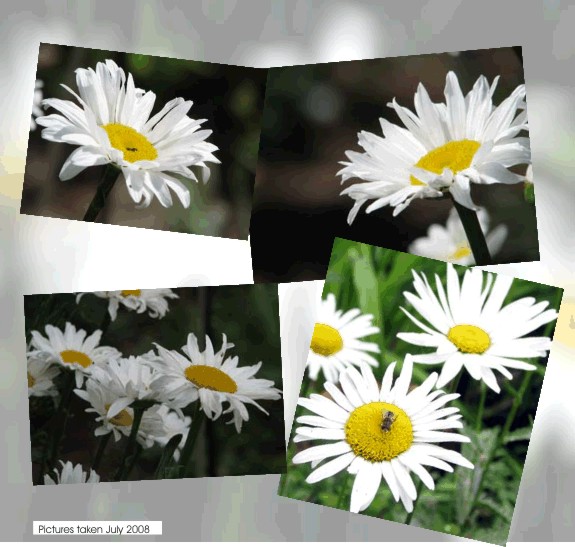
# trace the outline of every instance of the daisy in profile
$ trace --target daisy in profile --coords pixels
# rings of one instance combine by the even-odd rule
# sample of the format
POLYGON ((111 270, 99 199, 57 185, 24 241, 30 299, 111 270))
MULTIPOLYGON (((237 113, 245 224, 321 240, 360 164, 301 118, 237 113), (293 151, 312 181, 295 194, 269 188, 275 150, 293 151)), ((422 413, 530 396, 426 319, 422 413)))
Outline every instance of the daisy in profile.
POLYGON ((37 331, 32 331, 31 351, 27 355, 32 358, 41 358, 47 362, 57 364, 68 369, 75 371, 77 388, 81 387, 85 376, 90 376, 94 366, 105 365, 109 359, 122 357, 120 352, 111 346, 99 346, 102 331, 97 330, 88 337, 85 330, 81 329, 77 330, 71 323, 67 322, 64 331, 51 325, 45 326, 46 338, 37 331))
POLYGON ((350 366, 340 374, 341 390, 329 381, 324 386, 331 398, 313 393, 309 398, 300 398, 298 404, 313 413, 298 417, 297 422, 302 425, 296 428, 294 442, 328 441, 305 449, 294 456, 293 464, 310 463, 314 469, 306 479, 308 483, 315 483, 344 471, 355 476, 350 502, 350 511, 355 513, 365 510, 375 498, 383 478, 396 502, 401 500, 407 512, 412 512, 417 493, 411 473, 419 477, 426 488, 435 489, 434 479, 424 465, 450 472, 454 470, 450 463, 473 469, 473 464, 456 451, 444 448, 436 443, 470 442, 469 437, 447 430, 463 428, 458 408, 445 405, 457 398, 460 394, 446 394, 440 390, 432 390, 438 376, 434 372, 419 386, 409 391, 412 377, 412 358, 407 354, 398 379, 393 381, 395 362, 388 366, 379 387, 370 367, 364 364, 360 366, 361 372, 350 366))
POLYGON ((62 467, 61 471, 56 468, 53 471, 56 477, 56 482, 48 474, 44 475, 44 485, 66 484, 91 483, 100 483, 100 476, 93 470, 88 472, 84 471, 81 464, 74 465, 71 461, 64 462, 60 460, 61 467, 62 467))
POLYGON ((281 391, 273 387, 273 381, 253 377, 262 366, 261 362, 251 366, 240 367, 238 356, 226 356, 226 352, 235 346, 227 343, 227 338, 224 334, 222 348, 216 353, 208 335, 204 351, 200 351, 196 335, 188 334, 187 345, 182 348, 183 355, 176 351, 170 351, 156 344, 161 360, 153 364, 161 374, 153 384, 153 388, 164 395, 164 401, 171 406, 182 408, 199 399, 202 410, 210 420, 216 420, 223 414, 232 413, 232 419, 227 423, 234 423, 239 434, 243 421, 250 419, 246 405, 251 404, 267 414, 264 408, 259 405, 255 400, 276 400, 281 398, 281 391), (224 410, 225 403, 229 406, 224 410))
POLYGON ((106 419, 111 420, 136 401, 153 401, 158 399, 159 395, 150 387, 159 374, 152 368, 152 363, 159 358, 151 351, 141 356, 132 356, 125 358, 110 358, 105 366, 92 368, 91 381, 98 383, 108 394, 113 401, 107 410, 106 419))
POLYGON ((173 410, 162 404, 163 405, 155 405, 144 413, 140 427, 138 440, 144 447, 149 448, 156 444, 163 447, 176 435, 181 434, 182 438, 173 455, 176 462, 179 460, 181 450, 184 446, 188 435, 192 419, 188 416, 182 416, 173 410))
MULTIPOLYGON (((93 294, 98 297, 108 300, 108 312, 113 322, 117 318, 117 314, 120 304, 130 310, 140 313, 147 312, 148 316, 152 318, 163 318, 169 310, 169 306, 168 299, 175 299, 180 298, 170 289, 132 289, 134 290, 102 291, 87 294, 93 294)), ((76 302, 78 303, 85 293, 79 293, 76 298, 76 302)))
POLYGON ((34 131, 37 127, 35 119, 36 118, 45 114, 42 108, 43 90, 42 92, 43 85, 43 81, 39 79, 36 79, 33 100, 32 110, 32 114, 30 122, 30 131, 34 131))
POLYGON ((481 76, 467 95, 463 95, 456 74, 449 72, 446 79, 445 103, 433 103, 424 86, 420 83, 414 98, 415 113, 393 101, 389 104, 406 127, 401 127, 381 118, 382 137, 366 131, 359 132, 359 144, 364 152, 346 151, 348 161, 342 163, 345 167, 338 172, 343 183, 352 178, 359 178, 365 182, 354 183, 341 193, 350 196, 355 202, 348 216, 348 224, 352 223, 361 207, 368 201, 373 200, 366 210, 366 214, 388 205, 394 208, 393 214, 397 215, 416 198, 433 198, 448 194, 457 202, 470 209, 476 209, 470 194, 470 182, 484 184, 502 183, 509 184, 521 182, 523 178, 508 170, 509 167, 530 162, 529 138, 517 135, 528 128, 526 110, 522 110, 525 94, 525 85, 520 85, 499 106, 495 106, 492 99, 497 83, 496 78, 491 87, 485 77, 481 76))
POLYGON ((405 292, 404 296, 421 319, 402 307, 403 311, 420 330, 420 332, 398 333, 398 338, 420 347, 433 349, 431 353, 413 356, 414 362, 429 364, 443 364, 436 387, 445 386, 464 367, 473 379, 482 381, 497 394, 500 390, 494 371, 498 372, 509 379, 513 378, 508 368, 532 370, 536 367, 522 359, 545 357, 552 341, 549 337, 525 336, 557 318, 557 312, 553 309, 548 309, 549 301, 538 302, 532 297, 525 297, 503 305, 513 281, 512 277, 492 274, 475 269, 468 269, 461 280, 452 264, 447 264, 447 288, 436 275, 436 293, 432 288, 425 274, 412 270, 414 279, 413 286, 415 293, 405 292))
MULTIPOLYGON (((424 257, 462 265, 474 265, 475 261, 463 226, 455 207, 450 213, 445 226, 435 224, 429 225, 427 236, 415 239, 408 248, 409 253, 424 257)), ((482 232, 486 235, 486 242, 491 255, 496 255, 500 250, 507 236, 508 231, 505 225, 499 225, 489 233, 489 215, 485 209, 481 209, 477 213, 482 232)))
POLYGON ((34 396, 38 397, 45 396, 53 396, 57 395, 57 390, 53 380, 60 374, 61 370, 58 366, 38 357, 31 357, 27 358, 27 369, 28 391, 29 397, 34 396))
POLYGON ((347 366, 365 363, 371 366, 377 366, 377 360, 368 353, 380 353, 377 344, 363 341, 362 338, 380 332, 379 328, 372 324, 373 315, 361 314, 360 310, 355 308, 344 312, 337 309, 336 300, 334 294, 329 294, 321 302, 319 309, 317 323, 315 324, 307 362, 308 374, 311 379, 315 381, 318 377, 320 370, 328 381, 336 383, 340 372, 347 366))
POLYGON ((80 68, 76 70, 76 82, 79 94, 64 86, 80 103, 59 99, 44 99, 43 104, 60 112, 37 118, 36 122, 43 127, 42 137, 50 141, 78 145, 65 162, 59 174, 61 180, 69 180, 89 166, 112 164, 121 170, 131 197, 138 204, 147 207, 155 196, 164 207, 172 206, 171 189, 186 208, 190 206, 190 192, 175 175, 194 180, 198 180, 190 167, 197 166, 202 168, 203 178, 207 181, 210 170, 206 163, 220 163, 213 154, 218 148, 206 141, 211 131, 198 129, 207 120, 197 120, 187 116, 193 102, 178 98, 172 100, 152 117, 156 95, 150 91, 145 92, 136 88, 131 73, 126 77, 124 70, 111 60, 97 63, 96 70, 80 68))
MULTIPOLYGON (((112 405, 117 403, 117 398, 114 392, 93 379, 89 378, 86 382, 85 386, 83 390, 76 389, 75 392, 78 396, 89 403, 90 407, 86 409, 86 413, 92 413, 96 414, 96 421, 98 424, 94 432, 95 437, 106 435, 112 433, 116 442, 120 440, 122 435, 129 436, 134 422, 134 411, 131 407, 122 405, 121 411, 112 405)), ((148 410, 143 413, 145 415, 148 410)))

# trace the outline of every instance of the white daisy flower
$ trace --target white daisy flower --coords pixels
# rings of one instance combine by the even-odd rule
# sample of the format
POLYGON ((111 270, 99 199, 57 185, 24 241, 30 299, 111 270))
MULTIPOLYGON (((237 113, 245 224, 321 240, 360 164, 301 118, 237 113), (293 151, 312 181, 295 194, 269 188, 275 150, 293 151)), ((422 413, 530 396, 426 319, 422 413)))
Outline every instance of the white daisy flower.
POLYGON ((317 322, 314 327, 307 363, 309 377, 315 381, 321 369, 326 380, 336 383, 340 373, 346 366, 351 365, 359 366, 360 363, 365 363, 371 366, 377 366, 377 361, 368 352, 379 353, 378 344, 361 341, 363 337, 380 332, 379 328, 372 325, 373 316, 368 314, 361 314, 360 310, 356 308, 344 312, 337 309, 336 300, 334 294, 328 294, 320 304, 317 322))
POLYGON ((38 357, 30 356, 27 360, 27 369, 28 391, 29 397, 34 396, 40 397, 43 396, 53 396, 57 395, 57 390, 53 381, 61 372, 60 368, 50 362, 38 357))
POLYGON ((414 362, 430 364, 444 363, 436 386, 443 387, 465 367, 473 379, 482 381, 490 388, 498 393, 500 389, 493 371, 497 371, 509 379, 513 378, 508 368, 532 370, 536 367, 522 360, 528 358, 545 357, 551 345, 551 338, 542 336, 530 337, 525 335, 556 319, 557 311, 548 308, 549 301, 538 302, 532 297, 525 297, 510 303, 503 305, 513 281, 512 277, 491 274, 474 268, 466 271, 461 283, 453 264, 447 264, 447 290, 436 275, 436 295, 424 274, 413 271, 415 294, 404 292, 404 296, 423 319, 418 319, 404 308, 400 309, 424 332, 414 333, 398 333, 398 338, 415 345, 434 349, 432 353, 413 356, 414 362))
POLYGON ((388 204, 393 207, 395 216, 409 205, 414 198, 435 198, 449 192, 453 199, 469 209, 476 209, 470 194, 470 182, 486 184, 521 182, 522 178, 506 169, 513 166, 530 162, 530 146, 528 137, 518 137, 519 132, 528 129, 526 110, 521 110, 525 93, 525 86, 521 85, 496 108, 492 100, 498 78, 490 87, 486 78, 482 75, 468 94, 464 97, 455 73, 449 71, 446 81, 445 93, 446 103, 433 103, 424 86, 420 84, 414 98, 416 114, 396 103, 395 99, 388 106, 393 108, 405 126, 399 127, 382 118, 380 122, 384 138, 367 131, 359 132, 359 144, 365 152, 346 151, 349 162, 341 162, 345 167, 338 172, 343 182, 355 177, 365 180, 344 189, 342 194, 349 195, 355 202, 348 216, 348 223, 352 223, 363 204, 369 200, 375 200, 366 209, 367 214, 388 204))
POLYGON ((155 368, 162 373, 153 384, 153 388, 164 395, 164 401, 171 406, 182 408, 199 399, 202 410, 209 419, 216 420, 223 414, 232 413, 234 417, 227 423, 234 423, 239 433, 243 422, 250 418, 245 404, 251 404, 268 414, 255 400, 257 399, 274 400, 281 398, 281 392, 273 387, 274 381, 254 378, 263 363, 245 367, 238 367, 238 357, 225 356, 226 351, 235 345, 227 343, 227 338, 223 334, 223 344, 219 352, 215 352, 210 338, 206 336, 205 351, 200 351, 196 335, 188 334, 187 345, 181 348, 185 356, 176 351, 170 351, 156 344, 161 361, 154 364, 155 368), (224 403, 228 403, 228 409, 223 410, 224 403))
POLYGON ((113 401, 108 408, 106 416, 108 420, 112 419, 135 401, 153 401, 158 399, 159 395, 151 386, 153 381, 157 378, 158 374, 152 367, 153 362, 159 359, 154 352, 151 351, 143 355, 124 358, 110 358, 104 367, 96 367, 92 368, 91 380, 98 383, 110 396, 113 401))
POLYGON ((126 78, 124 71, 112 59, 97 64, 95 72, 92 68, 76 70, 76 79, 79 95, 66 86, 62 86, 75 96, 81 107, 70 101, 55 99, 45 99, 42 104, 61 112, 38 118, 37 123, 43 126, 42 137, 50 141, 67 143, 79 146, 65 162, 60 172, 60 180, 69 180, 88 167, 112 163, 122 171, 130 195, 135 202, 147 207, 155 195, 164 207, 172 206, 171 188, 186 208, 190 206, 190 192, 174 175, 181 175, 193 180, 198 180, 190 167, 201 166, 204 180, 208 179, 210 170, 205 162, 220 163, 212 153, 218 148, 205 140, 213 131, 197 129, 207 120, 196 120, 186 116, 193 103, 179 97, 167 103, 161 111, 150 117, 155 101, 155 95, 152 91, 144 92, 136 88, 131 74, 126 78))
POLYGON ((81 387, 84 377, 90 375, 94 366, 103 365, 105 366, 110 359, 122 357, 120 352, 111 346, 98 346, 102 335, 102 330, 96 330, 89 337, 84 329, 77 330, 71 323, 67 322, 63 332, 58 328, 48 324, 45 328, 47 338, 36 331, 32 331, 31 351, 28 356, 34 358, 38 357, 52 363, 58 364, 75 372, 77 387, 81 387))
MULTIPOLYGON (((109 412, 117 401, 115 393, 90 377, 86 382, 84 390, 74 390, 77 395, 86 401, 91 405, 86 411, 88 413, 93 413, 97 414, 96 421, 99 425, 94 432, 94 436, 102 436, 109 433, 113 433, 115 441, 119 441, 122 435, 129 436, 134 420, 134 409, 128 406, 124 406, 120 411, 109 412)), ((141 436, 140 431, 137 435, 141 436)))
POLYGON ((36 79, 33 100, 32 110, 32 114, 30 122, 30 131, 34 131, 37 126, 35 119, 36 118, 45 114, 42 108, 43 90, 42 92, 43 85, 43 81, 39 79, 36 79))
POLYGON ((192 419, 188 416, 181 416, 176 412, 164 405, 155 405, 144 412, 139 432, 139 442, 145 447, 150 448, 155 442, 161 446, 165 446, 175 435, 182 434, 182 439, 174 452, 173 456, 176 462, 179 460, 181 450, 184 446, 188 435, 192 419))
POLYGON ((61 471, 56 468, 55 467, 54 472, 57 478, 56 483, 48 474, 44 475, 44 485, 66 484, 91 483, 100 483, 100 476, 93 470, 88 472, 84 471, 81 464, 74 465, 71 461, 64 462, 60 459, 60 463, 62 467, 61 471))
POLYGON ((101 291, 90 293, 78 293, 76 300, 77 304, 84 294, 94 294, 95 296, 109 300, 108 311, 113 322, 116 319, 119 306, 121 304, 128 309, 140 313, 147 312, 150 318, 163 318, 169 310, 169 305, 167 299, 171 299, 180 298, 170 289, 132 289, 134 290, 101 291))
POLYGON ((417 493, 411 473, 416 474, 429 489, 434 489, 434 480, 424 465, 452 472, 453 468, 450 463, 473 468, 473 464, 457 452, 435 445, 442 442, 471 442, 467 436, 445 430, 463 428, 458 408, 444 406, 461 395, 432 390, 438 376, 434 372, 418 387, 409 391, 412 375, 412 358, 407 354, 399 377, 393 382, 394 363, 388 366, 379 387, 370 367, 362 363, 360 372, 352 366, 340 374, 341 390, 330 382, 325 382, 325 388, 331 397, 315 394, 299 399, 298 404, 314 414, 299 417, 294 442, 329 441, 303 450, 293 457, 293 464, 310 463, 315 469, 306 479, 308 483, 315 483, 343 471, 356 475, 351 493, 350 512, 364 511, 375 498, 383 478, 396 501, 401 501, 408 512, 412 512, 417 493), (329 458, 328 463, 317 465, 329 458))
MULTIPOLYGON (((435 224, 429 225, 427 236, 415 239, 408 247, 409 253, 424 257, 462 265, 475 265, 475 260, 464 229, 457 211, 454 207, 450 213, 445 226, 435 224)), ((500 251, 507 236, 508 232, 506 225, 500 225, 488 233, 489 227, 489 215, 485 209, 480 209, 477 214, 482 231, 486 236, 486 243, 492 257, 500 251)))

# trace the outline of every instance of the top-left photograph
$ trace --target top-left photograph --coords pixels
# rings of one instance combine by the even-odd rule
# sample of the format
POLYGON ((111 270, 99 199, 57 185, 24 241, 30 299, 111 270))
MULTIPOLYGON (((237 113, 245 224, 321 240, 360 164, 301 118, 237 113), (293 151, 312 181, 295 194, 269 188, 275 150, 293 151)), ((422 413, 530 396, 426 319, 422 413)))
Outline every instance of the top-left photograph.
POLYGON ((22 214, 119 225, 236 239, 247 239, 249 228, 267 71, 262 69, 44 43, 40 44, 21 206, 22 214))

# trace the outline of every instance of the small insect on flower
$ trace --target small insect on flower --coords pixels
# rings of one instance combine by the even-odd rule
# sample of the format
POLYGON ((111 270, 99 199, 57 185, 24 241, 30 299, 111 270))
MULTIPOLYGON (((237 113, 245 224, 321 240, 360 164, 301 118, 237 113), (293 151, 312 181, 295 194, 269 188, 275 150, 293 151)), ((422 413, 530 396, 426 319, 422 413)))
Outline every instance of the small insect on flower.
POLYGON ((396 418, 395 414, 391 411, 388 410, 383 413, 383 419, 381 424, 381 428, 382 432, 389 432, 391 429, 391 427, 396 418))

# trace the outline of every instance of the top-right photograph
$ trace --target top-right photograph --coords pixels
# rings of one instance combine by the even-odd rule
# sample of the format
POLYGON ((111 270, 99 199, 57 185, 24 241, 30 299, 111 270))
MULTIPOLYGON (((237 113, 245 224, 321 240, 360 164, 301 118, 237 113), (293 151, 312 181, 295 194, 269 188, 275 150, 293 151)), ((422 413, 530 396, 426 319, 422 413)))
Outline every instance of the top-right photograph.
POLYGON ((471 51, 271 68, 268 77, 250 230, 250 238, 255 282, 286 282, 324 279, 335 236, 462 265, 479 265, 539 261, 539 252, 525 85, 521 46, 471 51))

